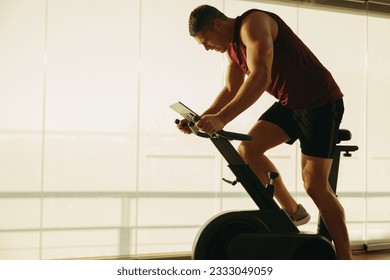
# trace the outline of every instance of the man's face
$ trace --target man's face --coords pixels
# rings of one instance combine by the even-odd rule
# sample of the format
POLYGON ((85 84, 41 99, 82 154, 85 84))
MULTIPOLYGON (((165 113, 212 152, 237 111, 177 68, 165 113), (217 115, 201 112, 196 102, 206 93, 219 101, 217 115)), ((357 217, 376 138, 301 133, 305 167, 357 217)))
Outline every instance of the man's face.
POLYGON ((199 44, 203 45, 206 50, 214 50, 218 52, 223 53, 227 50, 229 43, 220 31, 220 30, 215 28, 212 30, 202 31, 198 32, 194 38, 199 44))

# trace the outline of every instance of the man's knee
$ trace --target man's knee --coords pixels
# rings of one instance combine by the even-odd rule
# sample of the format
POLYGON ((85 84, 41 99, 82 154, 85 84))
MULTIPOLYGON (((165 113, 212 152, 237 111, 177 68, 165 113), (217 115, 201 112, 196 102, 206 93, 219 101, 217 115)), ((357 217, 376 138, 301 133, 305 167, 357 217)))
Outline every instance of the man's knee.
POLYGON ((302 158, 302 177, 304 184, 305 189, 308 194, 313 200, 320 199, 329 195, 329 184, 328 180, 329 172, 331 166, 332 160, 319 158, 303 155, 302 158))
POLYGON ((257 157, 264 154, 265 152, 261 147, 257 146, 258 147, 253 147, 250 142, 243 142, 238 146, 237 150, 241 157, 247 162, 251 160, 251 158, 256 157, 257 157))
POLYGON ((326 176, 322 176, 318 174, 314 174, 311 172, 306 172, 302 171, 302 176, 304 187, 308 195, 315 201, 320 198, 324 196, 329 191, 328 186, 328 179, 326 176))

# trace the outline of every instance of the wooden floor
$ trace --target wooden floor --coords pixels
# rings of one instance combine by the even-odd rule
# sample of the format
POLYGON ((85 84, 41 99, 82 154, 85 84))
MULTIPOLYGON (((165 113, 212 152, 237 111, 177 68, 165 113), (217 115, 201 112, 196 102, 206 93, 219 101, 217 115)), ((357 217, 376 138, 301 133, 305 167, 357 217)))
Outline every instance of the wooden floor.
MULTIPOLYGON (((159 255, 159 254, 151 256, 152 255, 144 255, 136 257, 128 256, 124 256, 102 257, 90 258, 88 259, 101 260, 191 260, 189 253, 180 253, 182 254, 177 254, 173 256, 171 255, 163 254, 159 255)), ((382 250, 372 251, 366 252, 368 251, 353 251, 352 255, 354 260, 390 260, 390 250, 382 250)))
POLYGON ((356 260, 390 260, 390 250, 380 250, 382 251, 378 251, 364 252, 366 251, 358 252, 353 252, 353 259, 356 260))
MULTIPOLYGON (((390 250, 382 250, 378 251, 373 251, 369 252, 363 251, 354 251, 352 255, 353 255, 353 260, 390 260, 390 250)), ((171 259, 182 260, 188 260, 191 258, 188 256, 183 256, 181 257, 173 258, 171 259)))
MULTIPOLYGON (((390 250, 380 250, 376 251, 369 251, 371 252, 363 251, 353 251, 353 260, 390 260, 390 250)), ((173 258, 174 259, 180 259, 184 260, 189 259, 191 258, 188 256, 181 256, 183 257, 173 258)))
MULTIPOLYGON (((369 251, 371 252, 363 251, 353 251, 353 260, 390 260, 390 250, 380 250, 376 251, 369 251)), ((172 257, 173 256, 154 256, 156 257, 146 256, 135 259, 160 260, 190 260, 191 258, 189 255, 185 254, 184 255, 172 257)))

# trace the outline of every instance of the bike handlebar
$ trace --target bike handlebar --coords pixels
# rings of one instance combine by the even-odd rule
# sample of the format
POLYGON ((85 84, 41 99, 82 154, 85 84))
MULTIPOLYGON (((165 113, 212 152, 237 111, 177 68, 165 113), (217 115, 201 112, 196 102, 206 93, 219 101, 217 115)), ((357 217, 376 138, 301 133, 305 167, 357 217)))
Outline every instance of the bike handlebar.
MULTIPOLYGON (((244 134, 232 132, 221 130, 211 135, 209 135, 203 132, 196 128, 194 123, 191 121, 189 121, 189 127, 193 133, 197 136, 204 138, 224 138, 228 140, 248 141, 252 141, 252 136, 244 134)), ((179 124, 181 120, 176 119, 174 123, 179 124)))

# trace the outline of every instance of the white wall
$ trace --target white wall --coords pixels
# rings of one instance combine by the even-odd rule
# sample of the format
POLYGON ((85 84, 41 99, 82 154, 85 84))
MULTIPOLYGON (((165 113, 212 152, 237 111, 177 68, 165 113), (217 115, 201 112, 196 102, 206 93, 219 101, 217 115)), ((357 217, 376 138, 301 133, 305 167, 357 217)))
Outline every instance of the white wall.
MULTIPOLYGON (((223 84, 226 59, 217 53, 206 52, 187 33, 188 14, 204 1, 104 0, 71 1, 67 0, 0 0, 0 259, 41 259, 128 255, 188 251, 199 226, 211 216, 223 210, 254 208, 252 204, 238 185, 234 188, 221 183, 220 177, 233 177, 216 150, 206 141, 183 135, 176 130, 173 120, 178 117, 168 106, 179 100, 200 112, 210 103, 223 84)), ((386 144, 390 138, 386 121, 389 81, 390 19, 362 12, 348 13, 313 9, 303 4, 282 5, 231 0, 216 0, 207 2, 225 11, 232 18, 252 7, 276 12, 293 28, 332 72, 345 94, 346 111, 342 126, 353 132, 353 143, 360 147, 353 157, 342 159, 339 183, 339 197, 346 209, 349 231, 353 241, 370 243, 390 239, 390 210, 387 204, 389 194, 386 176, 390 161, 390 150, 386 144)), ((313 219, 304 229, 316 230, 316 208, 303 191, 299 169, 299 148, 284 145, 268 153, 279 168, 290 190, 311 212, 313 219)), ((265 95, 250 109, 228 125, 227 129, 245 132, 274 99, 265 95)))

